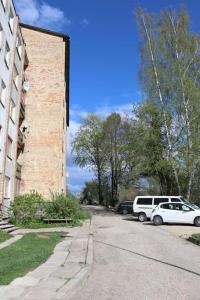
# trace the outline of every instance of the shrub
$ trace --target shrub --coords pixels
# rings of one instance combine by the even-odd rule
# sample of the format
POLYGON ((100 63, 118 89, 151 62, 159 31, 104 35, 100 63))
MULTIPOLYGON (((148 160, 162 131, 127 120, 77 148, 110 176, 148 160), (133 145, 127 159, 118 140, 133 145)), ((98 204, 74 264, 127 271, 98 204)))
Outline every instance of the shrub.
POLYGON ((13 223, 26 224, 34 223, 38 223, 42 221, 42 220, 45 215, 45 202, 41 195, 37 192, 36 191, 32 191, 28 194, 26 194, 16 197, 14 200, 11 204, 9 215, 10 218, 13 223))
POLYGON ((56 193, 51 193, 51 197, 50 201, 45 201, 40 194, 35 191, 30 192, 32 193, 22 195, 15 198, 11 205, 10 212, 10 220, 14 223, 22 226, 34 228, 34 227, 42 222, 44 218, 55 219, 64 219, 68 218, 72 219, 71 225, 79 225, 79 221, 84 219, 89 218, 89 214, 81 209, 78 199, 75 196, 56 193))
POLYGON ((47 202, 46 205, 46 217, 49 218, 53 218, 57 219, 61 218, 62 219, 67 218, 71 218, 72 220, 72 224, 75 225, 79 223, 79 220, 88 218, 89 214, 81 209, 79 202, 79 201, 75 196, 68 194, 68 195, 56 193, 51 193, 51 201, 47 202))

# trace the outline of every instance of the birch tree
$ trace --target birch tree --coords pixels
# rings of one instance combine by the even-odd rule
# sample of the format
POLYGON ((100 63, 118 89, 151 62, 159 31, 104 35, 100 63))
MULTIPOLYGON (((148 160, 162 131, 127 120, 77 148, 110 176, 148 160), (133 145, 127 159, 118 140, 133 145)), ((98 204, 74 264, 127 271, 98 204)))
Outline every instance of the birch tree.
POLYGON ((159 54, 160 52, 158 46, 159 37, 157 34, 157 29, 156 24, 151 15, 147 14, 140 8, 136 13, 137 22, 140 33, 141 39, 141 62, 143 65, 141 69, 141 76, 143 83, 144 89, 147 97, 152 98, 159 102, 161 108, 160 112, 163 119, 167 143, 167 155, 173 170, 174 175, 177 186, 178 193, 180 194, 181 190, 179 180, 177 166, 174 155, 174 151, 172 141, 171 131, 168 114, 168 111, 162 89, 164 82, 164 77, 160 67, 159 60, 159 54))
POLYGON ((150 15, 141 10, 137 11, 137 20, 141 36, 141 69, 140 76, 145 96, 155 102, 160 108, 161 116, 164 122, 164 128, 168 145, 167 156, 172 167, 179 194, 182 192, 190 199, 195 173, 199 165, 200 149, 200 137, 199 133, 200 123, 199 107, 200 91, 200 41, 199 36, 189 30, 189 18, 185 10, 181 9, 179 13, 171 10, 165 10, 158 15, 150 15))

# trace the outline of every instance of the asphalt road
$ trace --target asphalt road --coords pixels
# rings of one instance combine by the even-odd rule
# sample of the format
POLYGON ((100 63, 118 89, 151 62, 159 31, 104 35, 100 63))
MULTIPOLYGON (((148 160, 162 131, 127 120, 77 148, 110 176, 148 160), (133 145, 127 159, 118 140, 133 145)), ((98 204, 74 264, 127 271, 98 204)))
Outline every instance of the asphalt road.
POLYGON ((107 212, 99 208, 91 208, 93 216, 94 244, 94 265, 90 276, 79 293, 74 296, 73 300, 131 300, 138 299, 142 300, 167 299, 171 300, 178 299, 188 299, 195 300, 200 299, 200 247, 192 244, 172 234, 162 227, 156 227, 149 224, 141 223, 134 221, 131 216, 126 217, 107 212))

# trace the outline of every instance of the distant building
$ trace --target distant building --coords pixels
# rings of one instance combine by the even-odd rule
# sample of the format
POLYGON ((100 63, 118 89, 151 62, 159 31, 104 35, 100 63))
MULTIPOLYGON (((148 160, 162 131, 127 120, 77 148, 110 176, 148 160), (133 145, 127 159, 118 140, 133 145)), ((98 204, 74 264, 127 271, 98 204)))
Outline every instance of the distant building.
POLYGON ((68 109, 69 99, 68 95, 69 85, 69 37, 58 33, 27 25, 21 24, 23 35, 26 42, 26 46, 29 63, 27 70, 27 75, 30 85, 30 89, 26 97, 26 118, 28 126, 27 136, 23 155, 21 161, 22 166, 21 177, 21 193, 29 192, 32 189, 36 190, 45 197, 49 197, 50 191, 66 192, 66 128, 69 120, 68 113, 68 109))
POLYGON ((42 194, 45 198, 49 197, 50 191, 62 192, 66 192, 66 131, 69 120, 69 37, 58 33, 19 23, 19 19, 16 13, 12 0, 0 0, 0 212, 7 210, 15 196, 21 194, 35 190, 42 194))
POLYGON ((4 210, 8 207, 15 194, 19 193, 20 167, 18 164, 17 159, 23 149, 23 134, 20 129, 25 117, 24 94, 22 87, 25 77, 25 72, 28 62, 26 54, 25 45, 19 24, 19 19, 16 13, 12 0, 1 0, 0 3, 0 205, 4 203, 4 210))

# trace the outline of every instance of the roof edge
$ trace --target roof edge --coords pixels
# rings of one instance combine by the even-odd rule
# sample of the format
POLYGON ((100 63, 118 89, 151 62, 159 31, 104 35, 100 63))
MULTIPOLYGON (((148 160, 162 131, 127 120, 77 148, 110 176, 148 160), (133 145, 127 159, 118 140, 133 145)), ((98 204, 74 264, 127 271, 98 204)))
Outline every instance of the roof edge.
POLYGON ((31 25, 23 23, 20 22, 20 26, 24 28, 25 28, 37 31, 51 35, 59 37, 61 37, 66 41, 70 39, 70 37, 68 35, 61 33, 46 29, 31 25))

